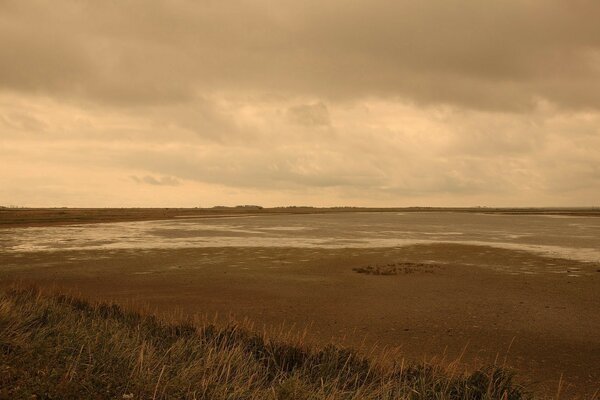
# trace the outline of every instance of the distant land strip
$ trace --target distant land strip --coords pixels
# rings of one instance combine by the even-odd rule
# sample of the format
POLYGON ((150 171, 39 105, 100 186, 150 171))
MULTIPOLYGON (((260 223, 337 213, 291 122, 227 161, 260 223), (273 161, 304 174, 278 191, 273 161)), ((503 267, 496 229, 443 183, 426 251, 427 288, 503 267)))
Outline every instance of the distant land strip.
POLYGON ((498 208, 484 207, 454 208, 432 207, 377 208, 357 207, 329 207, 325 208, 317 207, 296 206, 265 208, 258 206, 243 206, 227 207, 223 206, 208 208, 38 208, 0 207, 0 228, 19 227, 118 222, 158 220, 165 220, 179 218, 214 218, 246 216, 296 214, 354 213, 359 212, 454 212, 519 215, 543 215, 593 217, 600 217, 600 207, 580 208, 498 208))

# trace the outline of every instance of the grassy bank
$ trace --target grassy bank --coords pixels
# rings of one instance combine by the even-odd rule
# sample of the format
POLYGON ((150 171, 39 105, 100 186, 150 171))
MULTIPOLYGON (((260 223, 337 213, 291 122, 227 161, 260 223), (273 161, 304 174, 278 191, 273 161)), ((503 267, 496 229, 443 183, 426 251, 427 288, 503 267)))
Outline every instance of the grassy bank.
POLYGON ((352 351, 331 346, 320 348, 311 347, 300 340, 273 339, 240 327, 167 323, 152 316, 126 311, 115 305, 93 304, 68 296, 43 294, 33 289, 13 289, 0 291, 0 398, 13 399, 29 398, 62 399, 74 398, 127 399, 367 399, 501 399, 512 400, 530 398, 521 388, 513 383, 511 374, 495 366, 465 375, 437 365, 407 365, 401 362, 385 362, 363 357, 352 351))

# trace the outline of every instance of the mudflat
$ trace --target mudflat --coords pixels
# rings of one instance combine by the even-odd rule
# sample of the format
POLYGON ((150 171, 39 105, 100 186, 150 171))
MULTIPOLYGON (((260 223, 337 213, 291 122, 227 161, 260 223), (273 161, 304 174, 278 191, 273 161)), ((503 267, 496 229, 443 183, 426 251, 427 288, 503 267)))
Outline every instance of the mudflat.
MULTIPOLYGON (((0 253, 0 277, 3 285, 16 281, 75 292, 92 299, 111 300, 128 305, 149 307, 159 314, 206 317, 249 319, 258 327, 285 325, 290 329, 306 329, 310 340, 357 346, 400 347, 408 361, 445 357, 449 362, 461 356, 466 365, 474 366, 496 361, 516 369, 519 379, 541 394, 555 394, 562 378, 564 395, 590 397, 600 386, 600 265, 591 259, 575 259, 559 252, 553 255, 543 249, 552 248, 539 238, 525 245, 541 247, 541 253, 520 249, 512 241, 504 248, 498 247, 497 236, 487 244, 472 239, 453 242, 439 239, 381 246, 375 241, 364 247, 356 236, 340 237, 335 219, 307 220, 278 215, 279 220, 241 222, 230 220, 227 233, 211 231, 200 221, 186 221, 185 229, 179 227, 166 234, 157 228, 150 236, 171 246, 163 247, 147 244, 119 246, 117 240, 88 246, 61 244, 52 249, 18 246, 36 237, 22 236, 27 227, 2 230, 3 247, 0 253), (267 224, 276 247, 260 246, 261 241, 242 246, 235 240, 255 238, 260 224, 267 224), (314 226, 318 223, 323 241, 328 234, 341 240, 335 246, 310 242, 314 238, 298 229, 300 224, 314 226), (226 243, 221 246, 213 246, 215 238, 226 243), (375 270, 393 271, 385 274, 368 273, 375 270), (190 229, 203 226, 201 234, 190 229), (190 244, 190 237, 198 241, 196 247, 190 244), (169 242, 174 236, 185 241, 169 242)), ((77 229, 103 229, 104 235, 113 224, 97 224, 77 229)), ((357 216, 353 226, 359 226, 371 216, 357 216)), ((46 239, 59 231, 43 231, 46 239)), ((464 228, 453 226, 452 230, 468 231, 466 222, 464 228)), ((410 230, 410 220, 400 228, 410 230)))
POLYGON ((178 218, 213 218, 238 216, 263 215, 315 214, 369 212, 389 213, 402 212, 441 212, 478 213, 518 215, 547 215, 593 217, 600 217, 600 208, 446 208, 424 207, 394 208, 368 208, 346 207, 321 208, 309 207, 287 207, 265 208, 253 206, 238 206, 236 207, 189 208, 14 208, 0 207, 0 228, 7 227, 49 226, 54 225, 153 220, 166 220, 178 218))

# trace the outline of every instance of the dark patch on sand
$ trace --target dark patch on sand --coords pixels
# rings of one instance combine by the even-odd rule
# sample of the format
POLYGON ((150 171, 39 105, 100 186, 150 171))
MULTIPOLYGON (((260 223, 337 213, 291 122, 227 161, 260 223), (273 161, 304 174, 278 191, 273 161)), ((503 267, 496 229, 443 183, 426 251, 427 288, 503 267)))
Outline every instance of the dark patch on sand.
POLYGON ((420 273, 428 274, 434 273, 435 270, 441 268, 441 266, 436 264, 403 262, 398 262, 394 263, 391 263, 375 265, 369 265, 362 267, 356 267, 352 270, 361 274, 382 276, 401 275, 420 273))

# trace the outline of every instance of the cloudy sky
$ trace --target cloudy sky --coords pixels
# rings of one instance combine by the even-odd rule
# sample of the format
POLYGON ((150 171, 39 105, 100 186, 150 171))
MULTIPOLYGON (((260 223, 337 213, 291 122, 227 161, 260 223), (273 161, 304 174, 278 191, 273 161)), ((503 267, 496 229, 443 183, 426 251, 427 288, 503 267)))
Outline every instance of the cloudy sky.
POLYGON ((600 206, 600 4, 597 0, 407 1, 362 0, 244 1, 194 0, 84 1, 60 0, 0 0, 0 205, 51 206, 202 206, 248 204, 276 205, 437 206, 600 206))

